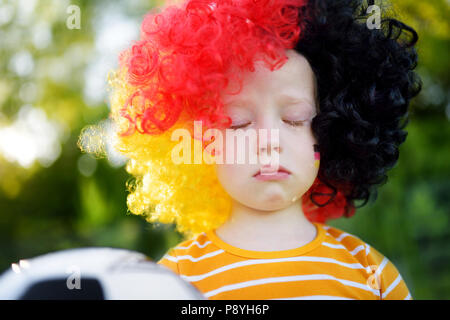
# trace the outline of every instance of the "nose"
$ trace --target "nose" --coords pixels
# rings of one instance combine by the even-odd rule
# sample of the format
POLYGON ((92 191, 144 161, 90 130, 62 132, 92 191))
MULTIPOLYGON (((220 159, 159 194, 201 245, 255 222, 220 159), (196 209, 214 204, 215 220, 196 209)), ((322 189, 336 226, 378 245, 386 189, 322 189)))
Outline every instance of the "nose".
POLYGON ((264 130, 260 129, 259 128, 257 136, 258 137, 257 154, 258 156, 265 152, 269 157, 272 151, 275 151, 280 154, 283 151, 280 145, 279 134, 278 128, 273 128, 264 130))
POLYGON ((273 150, 279 153, 281 153, 281 147, 277 146, 273 147, 274 146, 270 143, 268 143, 267 146, 259 146, 258 149, 258 153, 256 154, 260 155, 260 154, 265 152, 266 153, 270 156, 273 150))
POLYGON ((279 154, 283 151, 283 149, 280 143, 280 130, 278 120, 278 115, 275 108, 268 107, 266 108, 262 108, 261 112, 257 114, 256 119, 257 137, 257 141, 256 152, 258 157, 262 157, 267 156, 272 158, 272 150, 279 154))
POLYGON ((259 130, 258 137, 257 155, 259 162, 262 166, 260 170, 262 174, 271 174, 275 173, 278 169, 279 165, 279 156, 282 150, 280 146, 279 139, 279 135, 278 128, 273 128, 269 130, 259 130), (269 136, 269 138, 266 137, 269 136))

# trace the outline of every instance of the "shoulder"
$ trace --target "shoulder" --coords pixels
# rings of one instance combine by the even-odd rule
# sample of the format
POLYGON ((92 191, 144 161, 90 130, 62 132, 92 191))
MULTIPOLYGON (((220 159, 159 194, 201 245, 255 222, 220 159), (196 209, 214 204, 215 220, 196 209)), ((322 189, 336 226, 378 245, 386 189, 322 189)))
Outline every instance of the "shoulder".
POLYGON ((379 265, 388 261, 388 258, 381 253, 374 247, 358 236, 335 227, 326 225, 323 225, 323 227, 326 231, 325 235, 325 239, 323 245, 336 248, 339 248, 347 251, 353 256, 362 264, 366 267, 370 267, 370 265, 375 264, 379 265))
POLYGON ((180 243, 174 247, 169 250, 157 263, 170 268, 173 272, 179 273, 179 262, 196 262, 202 259, 213 255, 218 252, 216 247, 207 236, 205 233, 202 233, 180 243))
POLYGON ((341 254, 348 255, 349 254, 362 265, 373 280, 373 288, 380 289, 381 299, 412 299, 409 291, 403 279, 395 265, 383 254, 363 240, 352 234, 335 227, 324 225, 322 226, 326 231, 325 238, 322 244, 331 248, 341 250, 341 254))
POLYGON ((187 256, 196 257, 200 255, 208 252, 215 247, 205 233, 201 233, 188 240, 182 242, 178 244, 178 245, 171 249, 172 253, 178 257, 181 256, 187 256))
POLYGON ((374 247, 358 236, 335 227, 326 225, 322 226, 326 230, 324 244, 326 246, 335 247, 348 250, 355 257, 362 262, 366 262, 365 267, 370 266, 366 263, 375 263, 380 264, 387 261, 388 259, 374 247))
POLYGON ((322 245, 330 248, 341 249, 348 252, 358 260, 363 263, 372 249, 370 245, 355 235, 347 232, 335 227, 327 225, 322 225, 323 229, 325 229, 325 237, 322 245))

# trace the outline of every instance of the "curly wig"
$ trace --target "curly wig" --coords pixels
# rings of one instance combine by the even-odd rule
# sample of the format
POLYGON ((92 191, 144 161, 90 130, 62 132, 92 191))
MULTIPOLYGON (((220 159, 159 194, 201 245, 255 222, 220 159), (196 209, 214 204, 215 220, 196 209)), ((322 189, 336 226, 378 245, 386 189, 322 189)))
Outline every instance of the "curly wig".
MULTIPOLYGON (((317 80, 320 111, 312 123, 312 129, 317 139, 321 156, 321 165, 318 178, 333 190, 331 200, 338 190, 344 193, 348 204, 352 204, 356 200, 362 200, 360 207, 364 206, 371 196, 374 201, 377 196, 377 187, 387 182, 386 172, 395 165, 399 157, 399 145, 405 141, 407 133, 404 129, 408 121, 408 109, 411 98, 417 95, 421 88, 420 77, 414 72, 417 62, 417 54, 414 46, 419 38, 415 30, 387 14, 381 17, 379 28, 369 29, 367 23, 369 7, 375 1, 345 0, 312 0, 303 8, 301 24, 304 32, 301 40, 297 43, 295 50, 307 59, 315 73, 317 80)), ((350 206, 343 214, 350 215, 355 211, 350 206)))
MULTIPOLYGON (((176 128, 192 129, 193 120, 201 120, 204 128, 227 128, 231 122, 225 113, 220 95, 232 79, 241 85, 234 93, 239 93, 242 88, 242 71, 254 71, 254 62, 261 59, 272 72, 286 63, 286 49, 293 49, 307 58, 317 76, 319 114, 313 119, 312 128, 318 142, 321 157, 318 177, 301 201, 305 216, 312 221, 324 222, 328 219, 354 215, 354 200, 364 200, 363 206, 377 186, 385 182, 387 170, 393 167, 398 158, 398 147, 405 140, 406 134, 403 129, 410 99, 420 91, 420 82, 414 71, 417 58, 414 46, 418 36, 414 30, 393 18, 383 17, 380 30, 366 27, 368 2, 355 0, 187 0, 181 4, 163 7, 147 14, 142 22, 140 39, 120 55, 118 69, 110 75, 111 99, 111 118, 117 126, 117 149, 129 158, 126 169, 135 178, 129 181, 128 209, 135 214, 143 215, 151 222, 175 223, 179 231, 185 233, 197 233, 218 227, 228 219, 231 209, 231 199, 217 181, 214 164, 174 164, 171 158, 171 151, 178 142, 170 138, 176 128)), ((206 147, 201 138, 191 138, 191 148, 206 147)))

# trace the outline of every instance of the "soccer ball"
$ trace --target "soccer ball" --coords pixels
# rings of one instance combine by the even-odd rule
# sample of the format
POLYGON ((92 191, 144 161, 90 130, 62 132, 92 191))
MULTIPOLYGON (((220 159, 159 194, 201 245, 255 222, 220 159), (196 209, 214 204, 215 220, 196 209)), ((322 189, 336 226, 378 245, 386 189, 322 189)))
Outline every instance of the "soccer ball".
POLYGON ((27 260, 21 260, 17 263, 12 264, 11 268, 3 273, 0 278, 0 299, 5 300, 40 299, 70 300, 77 299, 121 300, 142 299, 150 300, 179 299, 205 299, 197 289, 166 268, 151 261, 144 255, 140 253, 123 249, 94 247, 65 250, 50 253, 27 260))

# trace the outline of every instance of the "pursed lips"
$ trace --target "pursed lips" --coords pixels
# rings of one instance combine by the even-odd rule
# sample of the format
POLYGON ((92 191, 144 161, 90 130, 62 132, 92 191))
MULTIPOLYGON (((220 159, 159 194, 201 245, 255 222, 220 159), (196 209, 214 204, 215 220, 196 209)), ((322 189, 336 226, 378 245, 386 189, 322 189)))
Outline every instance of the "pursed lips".
POLYGON ((286 179, 292 174, 289 170, 282 166, 279 166, 277 171, 270 170, 270 167, 265 167, 268 169, 260 171, 262 170, 260 170, 252 176, 256 179, 263 181, 282 180, 286 179))

